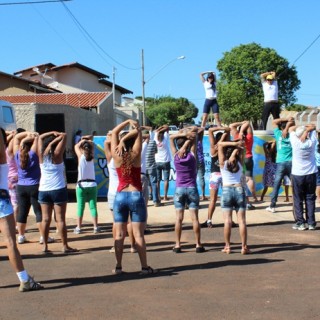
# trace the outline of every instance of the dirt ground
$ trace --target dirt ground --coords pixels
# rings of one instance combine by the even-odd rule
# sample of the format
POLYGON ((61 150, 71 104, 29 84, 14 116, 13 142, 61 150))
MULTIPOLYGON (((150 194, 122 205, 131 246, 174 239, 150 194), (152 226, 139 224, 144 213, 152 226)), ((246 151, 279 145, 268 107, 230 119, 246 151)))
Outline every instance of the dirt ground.
MULTIPOLYGON (((19 293, 17 277, 8 262, 2 236, 0 234, 0 290, 1 294, 0 307, 0 319, 196 319, 320 319, 320 307, 318 303, 320 269, 320 253, 319 228, 315 231, 297 231, 292 229, 293 218, 290 205, 279 202, 277 212, 273 214, 265 210, 267 202, 255 204, 257 209, 247 212, 248 232, 248 243, 252 251, 250 255, 240 255, 241 250, 238 228, 232 230, 232 253, 228 255, 221 252, 223 245, 223 228, 221 211, 218 206, 213 220, 214 229, 202 228, 202 241, 207 250, 205 253, 195 253, 194 238, 189 215, 186 211, 182 238, 183 242, 181 255, 173 253, 175 212, 171 201, 156 209, 149 202, 149 224, 151 233, 146 235, 148 261, 149 265, 159 270, 159 274, 152 276, 141 276, 138 255, 130 252, 127 239, 123 263, 124 274, 118 276, 112 275, 111 271, 115 265, 115 257, 109 250, 113 244, 111 231, 112 221, 106 202, 102 198, 98 205, 101 225, 104 232, 93 235, 89 212, 87 207, 84 219, 84 233, 77 235, 73 233, 76 215, 76 203, 72 202, 68 204, 68 234, 70 246, 77 248, 79 252, 67 255, 61 254, 61 244, 53 224, 50 235, 57 241, 49 246, 53 253, 49 255, 42 254, 38 231, 35 227, 33 214, 30 215, 28 223, 27 243, 18 245, 28 272, 44 285, 44 289, 37 292, 19 293)), ((205 221, 208 202, 201 202, 200 221, 205 221)), ((319 212, 315 216, 319 221, 319 212)))

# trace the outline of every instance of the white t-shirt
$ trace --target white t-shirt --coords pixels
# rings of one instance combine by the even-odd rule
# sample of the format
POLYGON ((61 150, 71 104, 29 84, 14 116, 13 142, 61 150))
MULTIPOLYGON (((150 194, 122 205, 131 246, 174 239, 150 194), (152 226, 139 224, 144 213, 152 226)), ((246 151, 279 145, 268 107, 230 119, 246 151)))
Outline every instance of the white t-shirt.
POLYGON ((205 95, 206 99, 208 99, 212 100, 217 98, 217 92, 215 88, 215 91, 212 87, 212 83, 210 83, 207 81, 203 82, 203 83, 205 91, 205 95))
POLYGON ((119 182, 118 176, 114 163, 114 159, 112 158, 110 162, 107 165, 109 176, 108 194, 109 195, 107 196, 116 194, 117 189, 119 182))
POLYGON ((302 176, 312 174, 318 171, 316 163, 315 154, 315 148, 317 141, 316 132, 314 131, 310 132, 310 137, 303 142, 297 137, 295 132, 293 130, 290 134, 290 140, 292 147, 292 175, 302 176))
POLYGON ((158 132, 155 132, 154 140, 156 141, 157 145, 157 153, 155 154, 155 158, 156 162, 170 162, 171 160, 171 154, 168 143, 169 143, 169 135, 166 131, 164 134, 163 139, 161 142, 158 140, 158 132))
POLYGON ((146 153, 148 144, 145 140, 142 144, 141 157, 141 173, 146 173, 146 153))
POLYGON ((64 162, 57 164, 52 163, 49 159, 44 159, 43 163, 41 165, 40 163, 41 175, 39 186, 39 191, 47 191, 58 190, 66 187, 67 183, 66 182, 65 167, 64 162))
POLYGON ((262 84, 264 95, 264 102, 273 101, 278 101, 278 84, 276 80, 272 80, 274 81, 270 84, 266 81, 263 81, 262 84))
MULTIPOLYGON (((87 161, 83 153, 80 157, 80 160, 78 166, 78 182, 82 180, 91 180, 95 180, 95 178, 94 159, 90 160, 92 161, 87 161)), ((96 182, 94 181, 82 181, 81 184, 82 188, 93 187, 97 186, 96 182)), ((80 187, 78 184, 77 187, 80 187)))
POLYGON ((238 161, 239 167, 239 168, 238 172, 234 173, 230 172, 227 168, 227 166, 228 160, 225 160, 223 168, 220 168, 221 173, 223 182, 224 185, 239 184, 241 183, 241 179, 243 171, 242 169, 242 165, 238 161))

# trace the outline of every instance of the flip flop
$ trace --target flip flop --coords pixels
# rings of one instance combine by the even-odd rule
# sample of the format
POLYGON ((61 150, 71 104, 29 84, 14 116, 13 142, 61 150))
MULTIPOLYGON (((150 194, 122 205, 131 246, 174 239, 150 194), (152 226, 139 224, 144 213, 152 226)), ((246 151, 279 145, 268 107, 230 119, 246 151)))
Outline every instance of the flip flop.
POLYGON ((150 275, 158 273, 158 270, 156 269, 154 269, 149 266, 145 268, 142 268, 141 273, 140 271, 140 275, 150 275))

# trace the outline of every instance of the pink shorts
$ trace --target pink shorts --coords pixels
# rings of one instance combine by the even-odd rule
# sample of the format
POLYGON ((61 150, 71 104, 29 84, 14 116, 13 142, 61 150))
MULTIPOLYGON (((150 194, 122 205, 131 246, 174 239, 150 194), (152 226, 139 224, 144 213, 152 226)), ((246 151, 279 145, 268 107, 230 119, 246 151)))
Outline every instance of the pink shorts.
POLYGON ((209 183, 209 189, 218 190, 220 185, 221 188, 222 184, 222 176, 220 172, 213 172, 210 174, 209 183))

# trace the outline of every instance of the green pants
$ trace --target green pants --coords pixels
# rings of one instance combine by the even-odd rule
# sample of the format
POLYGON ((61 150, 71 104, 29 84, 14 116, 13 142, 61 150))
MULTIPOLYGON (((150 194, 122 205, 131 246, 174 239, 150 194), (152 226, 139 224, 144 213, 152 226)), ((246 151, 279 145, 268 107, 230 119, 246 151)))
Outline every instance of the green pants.
POLYGON ((90 211, 92 217, 96 217, 97 215, 97 187, 92 187, 82 188, 78 187, 76 188, 77 208, 77 215, 78 217, 82 217, 84 212, 86 202, 88 202, 90 211))

